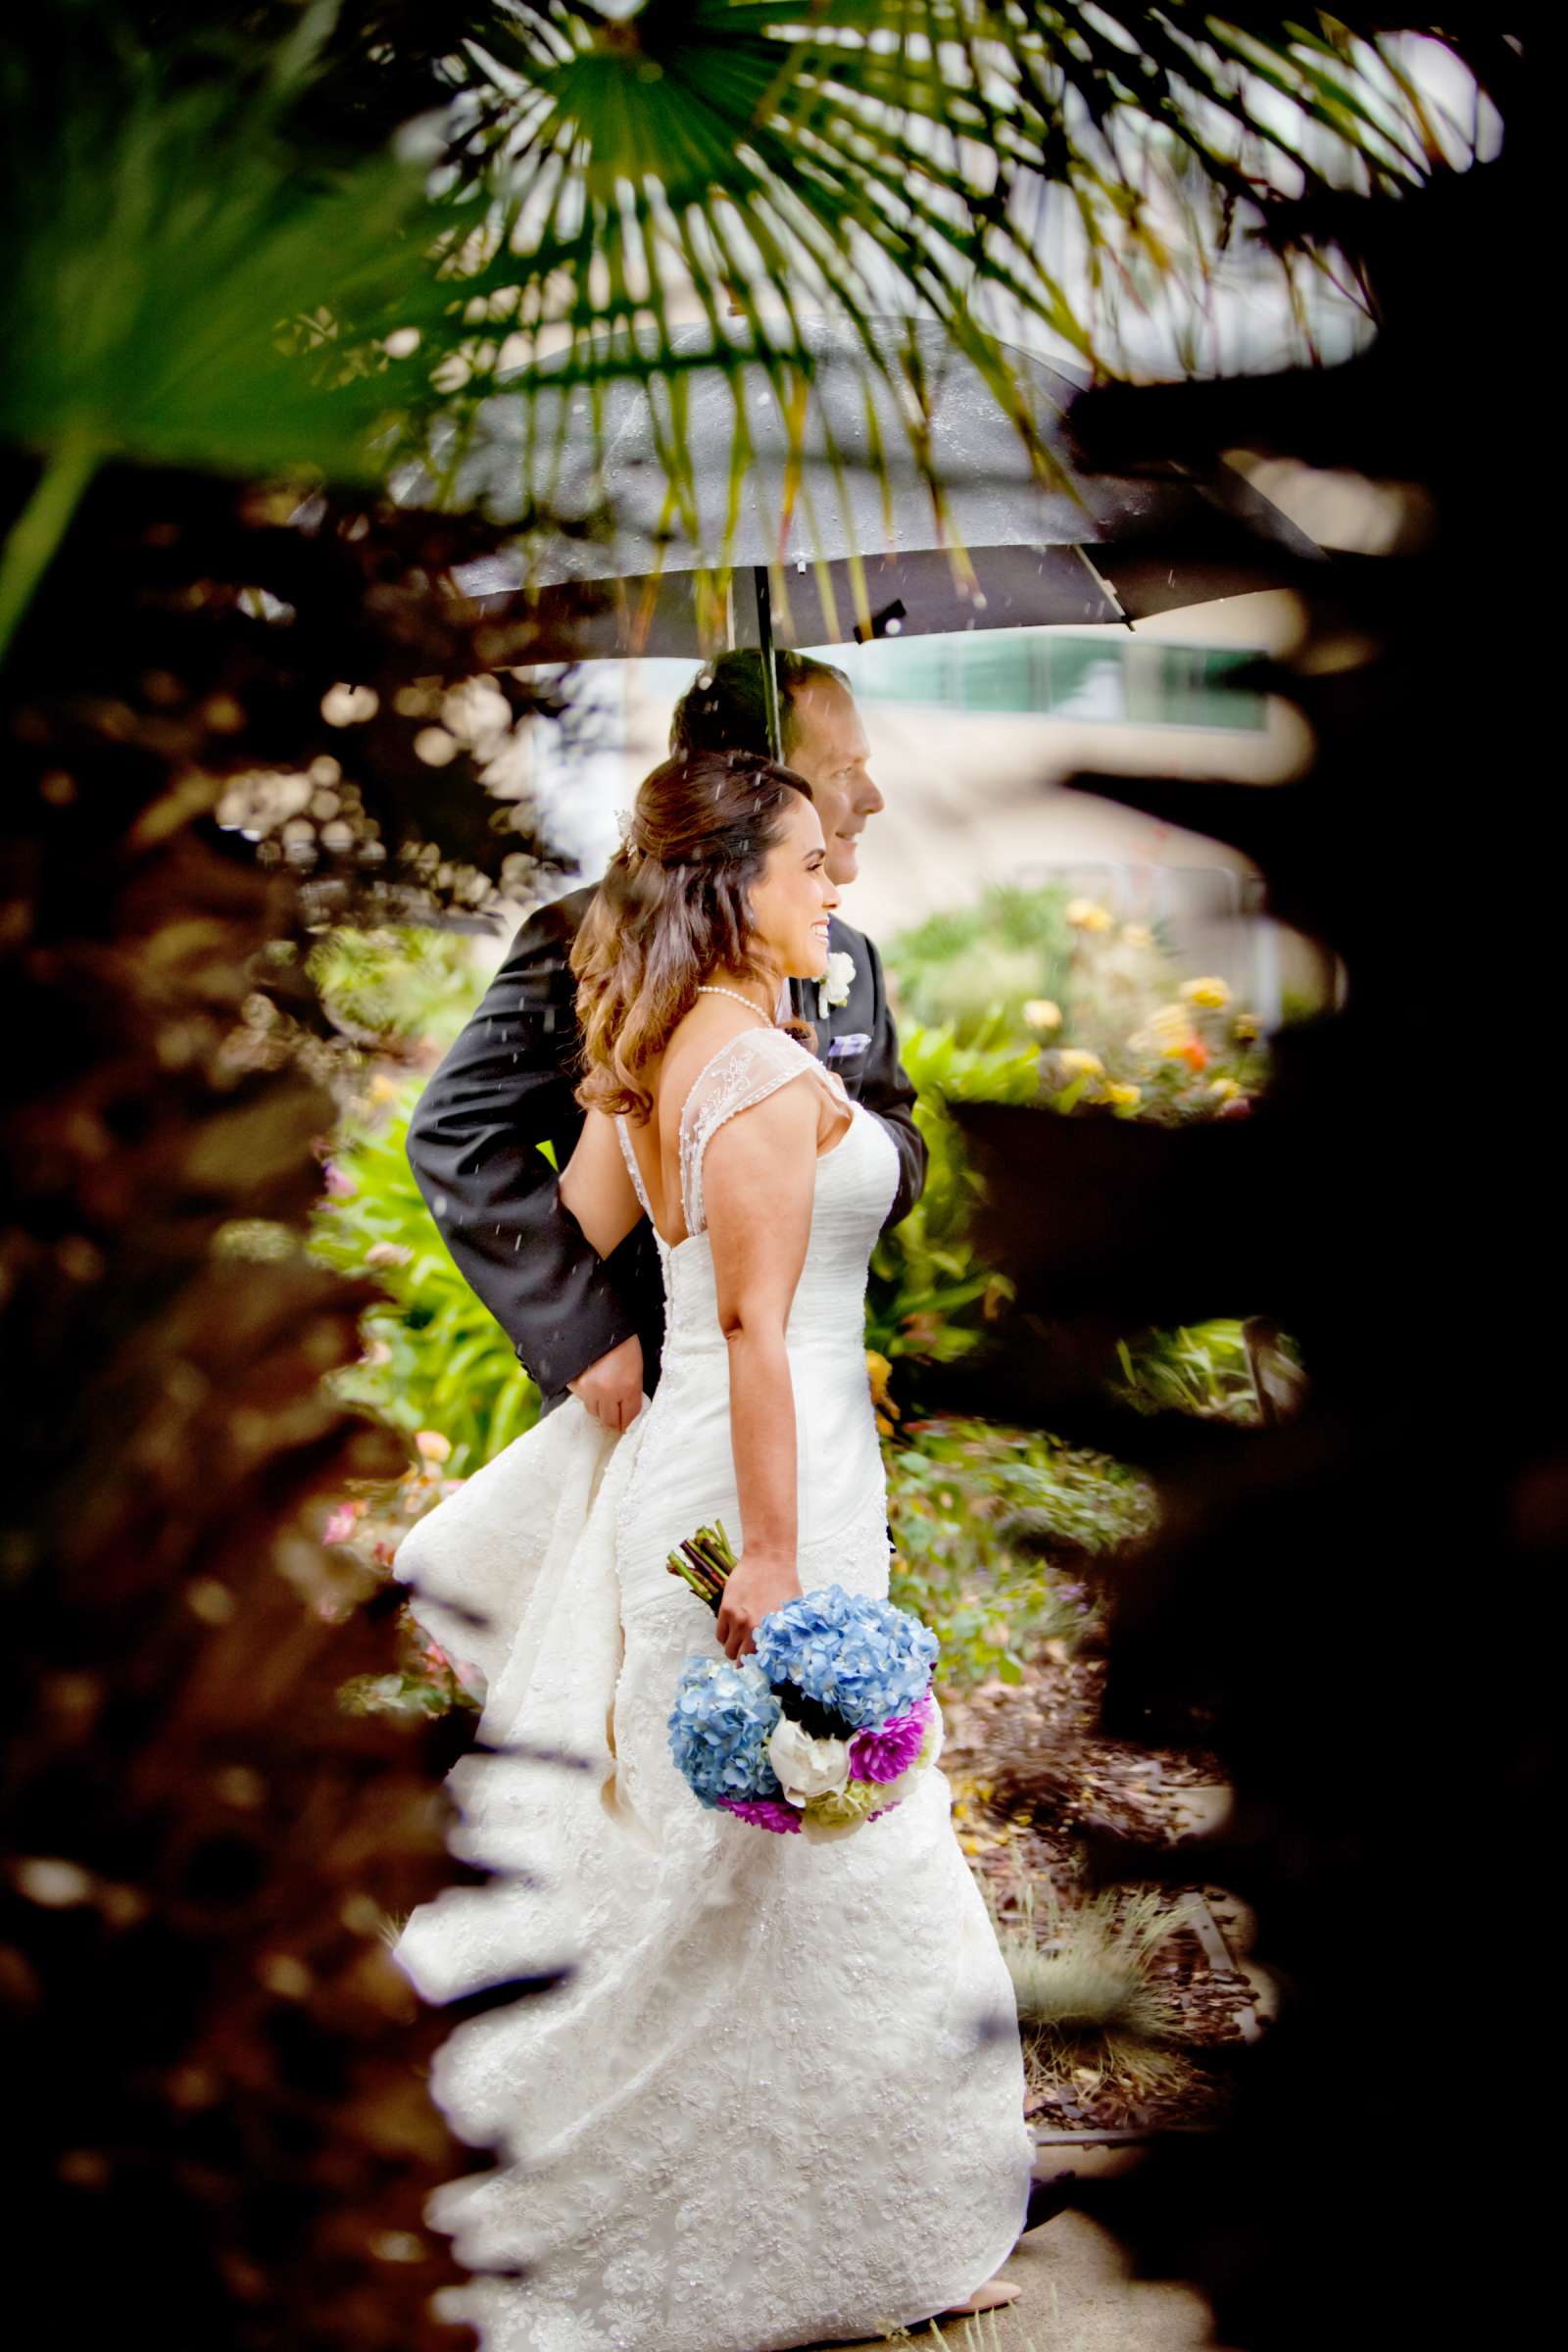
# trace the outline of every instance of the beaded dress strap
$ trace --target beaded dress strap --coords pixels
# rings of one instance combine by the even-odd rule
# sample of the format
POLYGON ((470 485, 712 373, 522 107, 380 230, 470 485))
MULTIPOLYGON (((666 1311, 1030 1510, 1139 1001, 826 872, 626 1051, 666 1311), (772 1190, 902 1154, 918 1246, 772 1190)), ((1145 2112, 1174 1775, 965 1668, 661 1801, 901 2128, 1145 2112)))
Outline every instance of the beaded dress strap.
POLYGON ((681 1108, 679 1153, 683 1217, 688 1237, 704 1231, 703 1161, 709 1144, 721 1125, 802 1075, 808 1074, 824 1087, 838 1108, 850 1107, 842 1083, 824 1069, 802 1044, 778 1029, 741 1031, 720 1048, 700 1072, 681 1108))

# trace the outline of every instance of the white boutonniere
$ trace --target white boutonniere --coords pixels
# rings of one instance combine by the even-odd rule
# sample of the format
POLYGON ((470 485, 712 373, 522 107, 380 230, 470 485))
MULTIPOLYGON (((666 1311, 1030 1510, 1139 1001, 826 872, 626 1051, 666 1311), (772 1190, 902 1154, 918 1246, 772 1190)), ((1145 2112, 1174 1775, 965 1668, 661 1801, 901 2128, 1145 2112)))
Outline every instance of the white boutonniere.
POLYGON ((854 957, 843 952, 834 952, 829 955, 825 971, 818 984, 818 1002, 819 1017, 825 1018, 831 1009, 843 1005, 848 1002, 856 974, 854 957))

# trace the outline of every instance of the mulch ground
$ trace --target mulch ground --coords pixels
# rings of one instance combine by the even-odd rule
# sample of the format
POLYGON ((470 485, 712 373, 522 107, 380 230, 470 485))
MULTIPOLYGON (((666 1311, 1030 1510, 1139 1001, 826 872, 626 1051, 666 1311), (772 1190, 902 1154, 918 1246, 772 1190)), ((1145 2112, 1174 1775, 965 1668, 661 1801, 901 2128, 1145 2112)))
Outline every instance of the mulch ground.
MULTIPOLYGON (((1090 1832, 1141 1845, 1180 1848, 1211 1824, 1226 1804, 1225 1774, 1217 1757, 1200 1749, 1147 1748, 1103 1738, 1099 1731, 1104 1661, 1092 1655, 1071 1658, 1054 1643, 1030 1664, 1020 1685, 990 1684, 943 1700, 947 1737, 942 1762, 954 1790, 956 1826, 967 1856, 1003 1919, 1018 1916, 1020 1889, 1031 1882, 1065 1908, 1085 1897, 1084 1839, 1090 1832)), ((1157 1890, 1169 1909, 1191 1908, 1198 1923, 1178 1928, 1158 1946, 1152 1974, 1173 2003, 1177 2019, 1165 2048, 1174 2080, 1160 2085, 1133 2084, 1092 2064, 1074 2063, 1086 2053, 1036 2054, 1028 2111, 1037 2127, 1078 2132, 1185 2128, 1215 2123, 1229 2103, 1233 2058, 1257 2034, 1257 1985, 1241 1965, 1246 1927, 1233 1900, 1202 1877, 1197 1844, 1193 1879, 1157 1890)))

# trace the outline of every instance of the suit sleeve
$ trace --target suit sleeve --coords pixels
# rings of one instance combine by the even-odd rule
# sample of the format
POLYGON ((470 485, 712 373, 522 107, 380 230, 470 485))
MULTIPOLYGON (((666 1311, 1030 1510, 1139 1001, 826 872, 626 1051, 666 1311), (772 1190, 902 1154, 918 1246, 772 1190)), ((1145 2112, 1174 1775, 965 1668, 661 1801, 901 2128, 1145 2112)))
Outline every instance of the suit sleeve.
POLYGON ((927 1165, 927 1147, 912 1117, 916 1092, 900 1061, 896 1030, 888 1001, 881 959, 873 943, 861 935, 873 984, 874 1002, 871 1036, 858 1090, 858 1100, 884 1121, 899 1154, 899 1187, 883 1230, 900 1223, 915 1205, 924 1188, 927 1165))
POLYGON ((415 1178, 457 1266, 513 1342, 519 1358, 548 1396, 638 1329, 625 1247, 602 1261, 560 1200, 557 1173, 537 1147, 549 1142, 563 1166, 580 1132, 582 1113, 572 1095, 578 1042, 573 981, 567 960, 574 925, 561 906, 545 908, 524 925, 485 996, 423 1092, 409 1130, 407 1149, 415 1178))

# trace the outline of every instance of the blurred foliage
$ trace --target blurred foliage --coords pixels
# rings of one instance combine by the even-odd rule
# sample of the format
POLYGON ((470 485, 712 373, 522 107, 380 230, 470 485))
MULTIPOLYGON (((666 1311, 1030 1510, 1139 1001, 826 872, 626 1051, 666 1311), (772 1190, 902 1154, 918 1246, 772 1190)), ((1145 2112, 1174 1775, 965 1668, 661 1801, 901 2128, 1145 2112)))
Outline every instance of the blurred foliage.
POLYGON ((0 553, 0 651, 8 640, 98 468, 112 459, 206 467, 236 476, 302 470, 342 483, 377 481, 398 411, 424 383, 409 352, 394 359, 386 344, 399 330, 416 346, 453 301, 424 255, 453 220, 433 217, 417 169, 378 153, 336 172, 304 169, 282 112, 309 66, 323 11, 297 11, 291 38, 244 81, 192 75, 182 44, 146 49, 111 10, 58 4, 40 14, 57 46, 8 42, 0 69, 0 214, 9 263, 0 314, 8 364, 0 380, 0 441, 34 453, 42 469, 0 553))
POLYGON ((478 1469, 538 1417, 539 1394, 504 1332, 460 1274, 416 1187, 407 1156, 406 1132, 418 1085, 404 1085, 371 1115, 351 1114, 333 1140, 327 1188, 313 1219, 312 1251, 319 1260, 344 1272, 371 1275, 391 1296, 368 1309, 362 1322, 364 1348, 361 1362, 338 1376, 341 1393, 409 1434, 435 1431, 451 1444, 454 1475, 478 1469))
POLYGON ((1268 1061, 1257 1014, 1235 1001, 1231 983, 1220 973, 1188 974, 1176 950, 1157 928, 1120 920, 1098 899, 1070 899, 1064 914, 1073 935, 1062 1022, 1046 1024, 1040 1078, 1045 1101, 1057 1112, 1107 1107, 1115 1114, 1169 1124, 1244 1116, 1267 1081, 1268 1061))
POLYGON ((1085 1561, 1108 1562, 1152 1534, 1157 1516, 1152 1488, 1137 1473, 1102 1454, 1073 1448, 1051 1437, 969 1420, 934 1419, 910 1423, 886 1448, 890 1523, 896 1550, 891 1594, 931 1626, 943 1643, 940 1674, 958 1690, 994 1677, 1018 1683, 1030 1655, 1048 1641, 1062 1642, 1069 1653, 1100 1629, 1095 1598, 1082 1574, 1085 1561))
POLYGON ((941 912, 890 942, 884 955, 901 1009, 920 1021, 951 1023, 959 1045, 1037 1050, 1040 1094, 1059 1113, 1108 1107, 1114 1114, 1170 1122, 1239 1113, 1267 1080, 1267 1058, 1257 1015, 1233 1002, 1231 986, 1220 974, 1189 974, 1167 925, 1122 919, 1105 904, 1054 884, 1030 889, 995 884, 970 907, 941 912))
POLYGON ((326 1495, 397 1474, 403 1446, 332 1394, 370 1291, 308 1263, 297 1244, 320 1176, 312 1151, 334 1106, 297 1055, 253 1060, 243 1016, 266 947, 295 921, 289 877, 233 860, 200 831, 171 757, 98 722, 93 690, 120 657, 112 613, 78 581, 95 625, 76 638, 73 695, 51 695, 47 669, 10 680, 0 975, 8 1101, 0 1143, 0 1339, 14 1366, 0 1607, 5 1749, 0 1977, 6 2078, 26 2148, 7 2190, 16 2241, 51 2276, 73 2261, 71 2333, 98 2341, 139 2309, 169 2344, 334 2352, 433 2352, 456 2339, 427 2313, 428 2294, 461 2275, 423 2216, 435 2185, 483 2163, 450 2134, 421 2078, 461 2009, 421 2010, 386 1946, 385 1925, 465 1876, 444 1842, 455 1724, 346 1716, 337 1686, 397 1665, 390 1597, 366 1567, 320 1541, 326 1495), (270 1241, 245 1252, 222 1244, 234 1230, 270 1241))
MULTIPOLYGON (((1190 1328, 1151 1332, 1118 1343, 1117 1354, 1122 1376, 1112 1393, 1142 1413, 1173 1410, 1253 1427, 1263 1418, 1245 1325, 1236 1319, 1217 1319, 1190 1328)), ((1289 1338, 1275 1334, 1274 1344, 1290 1371, 1300 1373, 1300 1354, 1289 1338)))
MULTIPOLYGON (((328 1027, 298 962, 304 932, 330 920, 366 925, 456 907, 478 910, 546 879, 561 866, 513 767, 534 714, 562 708, 558 683, 519 675, 518 637, 458 600, 431 595, 429 582, 451 563, 495 549, 496 533, 473 521, 397 512, 376 501, 322 492, 302 510, 294 493, 253 489, 183 470, 111 466, 97 475, 66 544, 34 600, 6 670, 18 761, 27 789, 116 803, 129 776, 150 795, 157 776, 169 780, 151 826, 199 825, 241 873, 260 865, 298 878, 272 953, 259 958, 258 985, 324 1036, 328 1027)), ((0 456, 0 506, 24 494, 19 466, 0 456)))
POLYGON ((884 947, 884 960, 903 1017, 929 1027, 950 1024, 959 1047, 994 1045, 1004 1039, 1020 1051, 1040 1043, 1040 1031, 1025 1012, 1026 1005, 1051 1001, 1066 1020, 1072 1012, 1071 968, 1077 935, 1065 919, 1070 891, 1057 885, 1029 889, 994 884, 966 908, 940 911, 898 935, 884 947))
POLYGON ((319 936, 310 950, 306 971, 335 1028, 369 1055, 394 1059, 413 1052, 428 1067, 454 1040, 472 1009, 480 987, 471 936, 407 923, 363 931, 336 925, 319 936))

